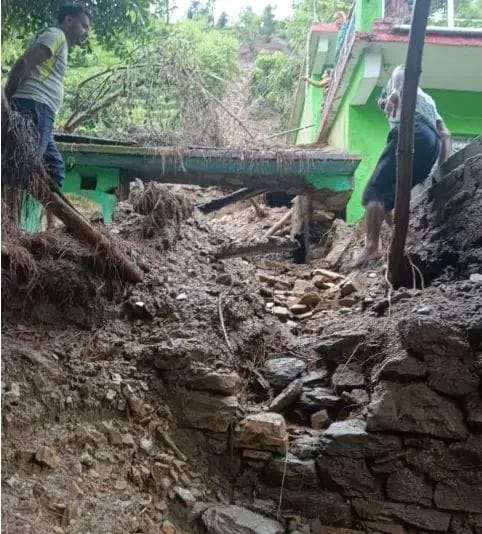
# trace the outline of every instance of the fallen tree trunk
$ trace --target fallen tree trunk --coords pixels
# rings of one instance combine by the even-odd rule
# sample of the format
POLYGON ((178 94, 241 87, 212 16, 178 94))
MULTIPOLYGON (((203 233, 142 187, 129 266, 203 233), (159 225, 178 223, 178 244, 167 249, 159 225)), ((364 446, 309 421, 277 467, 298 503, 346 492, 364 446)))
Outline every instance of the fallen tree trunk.
POLYGON ((48 189, 42 193, 44 198, 39 199, 45 206, 52 213, 64 223, 68 231, 77 238, 96 247, 97 252, 104 262, 111 262, 119 277, 131 283, 138 283, 142 281, 142 273, 138 267, 126 256, 103 234, 92 226, 73 208, 67 204, 59 194, 48 189))
POLYGON ((268 229, 262 237, 263 240, 266 239, 271 236, 275 233, 280 229, 284 227, 288 222, 292 215, 292 210, 291 208, 288 212, 283 215, 281 219, 268 229))
POLYGON ((207 202, 201 203, 196 206, 197 208, 205 214, 208 214, 212 212, 220 209, 226 206, 236 202, 257 196, 265 191, 264 189, 259 189, 243 188, 238 190, 221 197, 216 198, 207 202))

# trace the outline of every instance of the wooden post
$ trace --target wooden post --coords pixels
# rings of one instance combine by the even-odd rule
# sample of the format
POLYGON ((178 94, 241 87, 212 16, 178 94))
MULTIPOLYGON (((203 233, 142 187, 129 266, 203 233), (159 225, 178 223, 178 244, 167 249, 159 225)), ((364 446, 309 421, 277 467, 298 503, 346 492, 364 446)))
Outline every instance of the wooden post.
POLYGON ((300 242, 300 252, 295 259, 295 263, 305 263, 309 253, 309 240, 312 212, 312 194, 299 195, 295 198, 293 203, 292 218, 292 228, 291 233, 292 237, 300 242))
POLYGON ((401 100, 401 111, 397 151, 397 177, 394 220, 394 226, 388 260, 388 274, 393 287, 399 287, 404 271, 404 251, 409 218, 410 195, 412 183, 414 142, 413 136, 414 120, 418 86, 421 69, 424 41, 430 5, 430 0, 416 0, 413 12, 406 61, 404 71, 404 79, 401 100))

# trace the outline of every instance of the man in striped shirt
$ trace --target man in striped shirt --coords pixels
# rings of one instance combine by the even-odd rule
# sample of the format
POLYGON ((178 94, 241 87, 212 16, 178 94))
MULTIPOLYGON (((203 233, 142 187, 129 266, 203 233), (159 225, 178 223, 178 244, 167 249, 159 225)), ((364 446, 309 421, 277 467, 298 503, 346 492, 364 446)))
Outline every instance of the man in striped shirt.
POLYGON ((6 96, 14 109, 33 122, 38 134, 38 140, 47 170, 58 187, 62 186, 65 175, 65 165, 53 138, 53 130, 55 115, 62 104, 64 88, 64 77, 67 63, 68 49, 80 43, 87 38, 90 26, 90 16, 84 7, 71 5, 62 7, 58 15, 58 27, 49 27, 36 34, 31 40, 25 52, 17 61, 11 71, 5 90, 6 96))

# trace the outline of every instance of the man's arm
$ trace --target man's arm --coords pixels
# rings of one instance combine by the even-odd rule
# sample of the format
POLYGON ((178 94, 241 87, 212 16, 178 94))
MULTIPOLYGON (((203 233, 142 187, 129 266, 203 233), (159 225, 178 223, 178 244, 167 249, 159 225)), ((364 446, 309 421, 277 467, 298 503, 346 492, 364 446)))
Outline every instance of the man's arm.
POLYGON ((322 80, 318 81, 313 80, 303 75, 302 80, 306 81, 307 83, 315 87, 322 88, 326 87, 329 83, 331 79, 332 78, 323 78, 322 80))
POLYGON ((51 57, 52 53, 48 47, 42 44, 36 44, 21 56, 14 65, 11 71, 5 88, 5 92, 8 99, 10 99, 24 79, 26 78, 35 67, 41 64, 51 57))
POLYGON ((450 157, 451 153, 451 136, 450 132, 447 128, 442 118, 438 118, 436 122, 436 127, 441 139, 441 147, 439 156, 438 161, 439 167, 450 157))

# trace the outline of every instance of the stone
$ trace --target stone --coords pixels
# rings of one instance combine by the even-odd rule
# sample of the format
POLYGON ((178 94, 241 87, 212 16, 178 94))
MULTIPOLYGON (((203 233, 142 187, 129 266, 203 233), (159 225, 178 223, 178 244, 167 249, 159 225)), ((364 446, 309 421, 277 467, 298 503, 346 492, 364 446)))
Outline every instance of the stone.
POLYGON ((202 520, 207 530, 208 534, 284 534, 284 528, 279 522, 256 513, 239 506, 233 505, 226 505, 224 506, 214 506, 207 509, 202 515, 202 520))
POLYGON ((80 463, 86 466, 87 467, 93 467, 95 463, 95 461, 93 457, 87 452, 83 452, 80 457, 80 463))
POLYGON ((176 534, 176 528, 174 524, 168 520, 164 520, 161 527, 160 534, 176 534))
POLYGON ((345 528, 340 528, 321 525, 320 527, 319 534, 363 534, 366 532, 364 531, 345 528))
POLYGON ((114 485, 116 490, 122 491, 126 489, 127 487, 127 481, 125 480, 116 480, 114 485))
POLYGON ((321 296, 316 292, 311 292, 309 293, 304 293, 298 300, 299 304, 303 304, 311 308, 317 307, 315 306, 322 301, 321 296))
POLYGON ((351 392, 345 391, 341 394, 344 401, 351 405, 363 405, 368 404, 369 400, 369 396, 367 392, 363 389, 353 389, 351 392))
POLYGON ((307 305, 303 304, 295 304, 291 306, 290 305, 289 310, 290 312, 296 315, 300 315, 304 314, 309 311, 309 307, 307 305))
POLYGON ((262 372, 264 376, 273 388, 277 389, 281 389, 289 385, 292 381, 300 376, 306 370, 306 363, 299 358, 293 357, 276 357, 266 361, 262 372))
MULTIPOLYGON (((301 491, 285 488, 283 491, 282 510, 288 510, 293 511, 307 518, 318 518, 322 523, 343 526, 349 526, 351 522, 350 506, 345 501, 341 495, 335 492, 323 490, 323 489, 301 491)), ((265 498, 273 499, 275 502, 279 502, 280 488, 263 485, 258 485, 258 493, 265 498)))
POLYGON ((173 490, 178 498, 187 506, 193 506, 196 501, 196 499, 190 490, 187 489, 180 486, 174 486, 173 490))
POLYGON ((474 396, 467 398, 466 408, 467 416, 467 423, 472 427, 479 430, 482 429, 482 400, 478 395, 474 395, 474 396))
POLYGON ((305 293, 312 292, 316 291, 316 289, 311 281, 304 280, 300 279, 297 279, 294 284, 293 289, 293 293, 296 294, 301 295, 305 293))
POLYGON ((370 521, 362 522, 362 526, 364 526, 367 532, 375 534, 407 534, 406 529, 402 526, 391 523, 370 521))
POLYGON ((272 314, 279 318, 284 318, 286 319, 290 317, 290 312, 286 307, 282 306, 273 306, 272 309, 272 314))
POLYGON ((236 396, 221 396, 203 392, 191 391, 182 395, 178 400, 178 404, 182 409, 185 421, 188 426, 199 429, 208 430, 214 432, 226 432, 235 416, 238 404, 236 396))
POLYGON ((482 513, 482 477, 476 478, 472 485, 458 478, 449 479, 436 485, 434 495, 434 502, 437 507, 442 509, 466 512, 478 513, 482 513))
POLYGON ((469 280, 472 282, 482 283, 482 274, 476 273, 470 275, 469 280))
POLYGON ((348 279, 344 281, 343 281, 340 286, 340 297, 343 298, 353 293, 354 292, 358 291, 358 289, 353 281, 348 279))
POLYGON ((141 438, 140 442, 139 443, 139 450, 146 454, 150 454, 152 452, 153 446, 153 442, 151 439, 147 438, 141 438))
POLYGON ((312 273, 312 276, 321 276, 325 278, 325 279, 337 281, 343 280, 345 278, 342 274, 325 269, 320 268, 316 268, 312 273))
POLYGON ((302 435, 297 437, 291 441, 290 446, 290 451, 300 459, 312 459, 317 457, 320 453, 321 448, 321 444, 320 439, 321 433, 317 433, 314 435, 310 434, 306 435, 302 435))
POLYGON ((249 415, 239 424, 235 430, 233 438, 233 443, 236 448, 247 448, 284 453, 287 451, 288 441, 288 435, 285 421, 283 416, 276 413, 264 412, 261 413, 249 415))
POLYGON ((40 464, 48 467, 54 470, 60 464, 61 460, 59 456, 58 456, 53 448, 46 446, 40 446, 37 450, 35 456, 35 460, 40 464))
POLYGON ((410 469, 404 468, 389 475, 386 482, 386 492, 389 499, 402 502, 419 504, 423 506, 430 507, 432 503, 433 493, 432 486, 421 477, 417 475, 410 469))
POLYGON ((223 373, 215 371, 209 371, 207 372, 202 372, 187 379, 186 384, 187 387, 197 390, 206 391, 228 395, 236 394, 241 384, 241 377, 235 372, 223 373))
POLYGON ((258 273, 257 276, 260 282, 264 282, 265 283, 269 286, 281 285, 286 288, 290 288, 292 284, 291 282, 282 278, 274 276, 271 276, 264 273, 258 273))
POLYGON ((10 386, 10 390, 9 391, 5 393, 4 399, 6 403, 11 403, 9 404, 16 405, 20 400, 20 386, 17 382, 12 382, 10 386))
POLYGON ((283 485, 287 488, 302 490, 304 488, 316 488, 318 485, 318 477, 314 460, 301 460, 292 454, 288 452, 286 456, 273 458, 266 466, 262 474, 262 481, 268 485, 281 487, 283 485))
POLYGON ((303 376, 301 378, 303 385, 307 387, 311 387, 325 385, 328 380, 327 379, 329 374, 327 369, 320 369, 318 370, 314 370, 303 376))
POLYGON ((122 444, 127 447, 135 448, 136 445, 133 437, 132 434, 128 433, 127 433, 123 435, 122 436, 122 444))
POLYGON ((361 497, 368 495, 381 495, 381 491, 374 476, 371 473, 365 460, 345 457, 337 457, 322 455, 316 461, 322 489, 323 488, 339 491, 346 497, 352 497, 356 496, 361 497))
POLYGON ((330 418, 327 411, 325 410, 321 410, 311 415, 311 424, 312 428, 317 429, 323 429, 327 426, 330 421, 330 418))
POLYGON ((365 383, 365 379, 363 375, 359 372, 343 364, 337 367, 332 377, 332 385, 336 391, 349 391, 353 389, 360 388, 364 387, 365 383))
POLYGON ((295 402, 301 394, 303 390, 303 387, 301 379, 297 379, 292 382, 275 397, 270 404, 267 411, 274 412, 279 412, 281 411, 295 402))
POLYGON ((302 411, 311 412, 319 411, 321 409, 338 407, 342 401, 340 397, 334 394, 330 389, 319 387, 313 388, 303 388, 303 391, 296 404, 302 411))
POLYGON ((421 380, 427 375, 427 369, 426 364, 414 357, 409 355, 405 352, 401 352, 384 360, 380 365, 375 368, 372 374, 372 378, 374 382, 381 380, 386 380, 400 382, 408 382, 421 380))
POLYGON ((425 361, 428 371, 428 383, 431 388, 446 395, 461 396, 467 395, 478 390, 479 378, 472 369, 473 365, 472 354, 468 341, 462 337, 460 333, 450 326, 430 318, 418 318, 417 320, 409 319, 401 321, 398 326, 401 339, 405 347, 415 355, 425 361), (453 376, 457 376, 457 380, 453 380, 453 376))
POLYGON ((242 456, 247 459, 265 462, 266 461, 270 460, 272 456, 272 453, 267 451, 263 451, 250 449, 243 449, 242 456))
POLYGON ((450 514, 442 511, 426 508, 411 504, 394 503, 385 501, 369 500, 355 498, 352 501, 353 508, 357 515, 363 519, 382 521, 399 520, 411 526, 421 530, 425 529, 445 532, 448 530, 450 522, 450 514))
POLYGON ((364 421, 357 419, 353 419, 344 421, 332 423, 324 434, 321 440, 321 448, 324 454, 331 456, 345 456, 353 458, 375 458, 381 455, 399 451, 401 448, 401 441, 398 437, 385 434, 375 434, 368 432, 364 421))
POLYGON ((313 284, 316 288, 324 290, 329 289, 335 286, 336 285, 332 282, 327 282, 325 277, 317 275, 312 278, 312 282, 313 284))
POLYGON ((316 351, 325 361, 329 365, 333 367, 345 363, 353 353, 357 346, 364 342, 367 336, 367 331, 363 330, 347 330, 323 336, 319 339, 317 346, 315 347, 316 351))
POLYGON ((400 384, 392 382, 382 382, 375 387, 371 402, 368 406, 367 427, 368 431, 381 432, 394 431, 398 432, 432 436, 449 439, 463 439, 467 434, 467 430, 464 424, 462 412, 452 403, 434 392, 426 385, 421 383, 409 384, 400 384))

